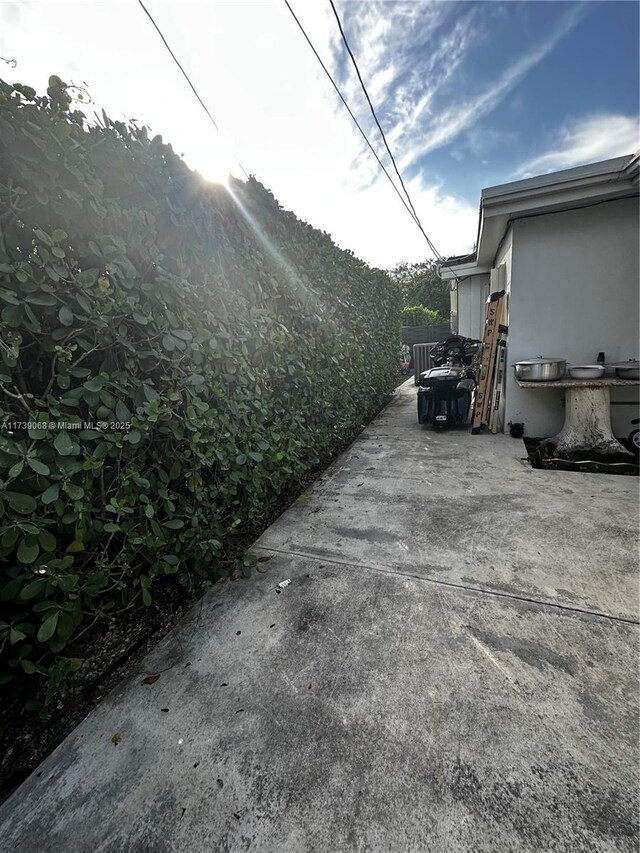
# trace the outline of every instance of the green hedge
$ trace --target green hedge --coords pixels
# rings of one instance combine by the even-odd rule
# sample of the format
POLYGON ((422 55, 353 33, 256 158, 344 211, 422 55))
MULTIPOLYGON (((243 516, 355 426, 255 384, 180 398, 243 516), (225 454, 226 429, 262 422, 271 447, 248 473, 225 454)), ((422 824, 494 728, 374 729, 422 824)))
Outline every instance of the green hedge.
POLYGON ((0 81, 0 416, 0 558, 0 682, 11 695, 33 695, 81 664, 72 654, 74 640, 92 621, 140 604, 151 605, 161 577, 195 590, 237 569, 229 557, 235 535, 257 529, 272 512, 278 495, 352 436, 385 399, 397 380, 398 294, 385 273, 373 269, 283 208, 257 180, 233 181, 229 191, 194 174, 160 137, 150 139, 146 128, 104 118, 94 125, 72 108, 64 83, 51 77, 46 96, 0 81))
POLYGON ((446 323, 446 319, 436 311, 429 309, 422 305, 417 305, 403 308, 401 313, 403 326, 419 326, 440 325, 446 323))

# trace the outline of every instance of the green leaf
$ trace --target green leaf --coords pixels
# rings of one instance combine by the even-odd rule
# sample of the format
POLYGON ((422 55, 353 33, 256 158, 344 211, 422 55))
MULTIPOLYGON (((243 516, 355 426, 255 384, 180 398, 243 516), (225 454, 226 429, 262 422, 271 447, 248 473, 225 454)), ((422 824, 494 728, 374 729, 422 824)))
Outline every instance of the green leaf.
POLYGON ((42 577, 28 583, 21 591, 19 597, 22 600, 29 600, 39 595, 44 590, 47 583, 47 578, 42 577))
POLYGON ((83 387, 89 391, 93 392, 97 392, 101 391, 104 385, 104 380, 102 377, 98 376, 84 383, 83 382, 83 387))
POLYGON ((19 536, 20 530, 17 526, 12 526, 4 533, 0 541, 3 547, 8 549, 13 548, 19 536))
POLYGON ((82 310, 89 316, 92 312, 91 305, 89 301, 82 293, 78 292, 75 296, 76 301, 82 310))
POLYGON ((249 452, 249 456, 255 461, 258 462, 262 462, 264 458, 262 453, 256 452, 249 452))
POLYGON ((0 600, 7 601, 14 599, 19 592, 22 585, 23 577, 19 576, 0 587, 0 600))
POLYGON ((58 313, 58 317, 63 326, 69 326, 73 325, 74 319, 73 313, 69 307, 64 304, 60 309, 58 313))
POLYGON ((148 518, 153 518, 154 516, 154 509, 152 505, 148 503, 145 507, 145 516, 148 518))
POLYGON ((41 530, 38 535, 38 538, 40 545, 45 553, 52 553, 55 551, 57 544, 56 538, 48 530, 41 530))
POLYGON ((150 594, 146 588, 142 588, 142 598, 145 605, 145 606, 149 607, 152 603, 152 599, 150 594))
POLYGON ((46 489, 41 496, 41 500, 43 504, 47 505, 52 503, 58 499, 59 495, 59 488, 58 484, 53 484, 46 489))
POLYGON ((73 455, 76 451, 76 446, 66 430, 61 430, 54 440, 53 444, 57 452, 62 456, 66 456, 73 455))
POLYGON ((18 642, 26 638, 26 634, 16 628, 12 628, 10 632, 10 637, 9 642, 13 645, 18 642))
POLYGON ((32 496, 15 492, 7 492, 6 496, 12 509, 16 512, 26 515, 30 514, 37 509, 37 502, 32 496))
POLYGON ((40 323, 37 317, 29 305, 25 302, 23 306, 24 311, 27 319, 31 326, 34 330, 41 331, 40 323))
POLYGON ((13 292, 2 289, 0 289, 0 298, 6 302, 13 305, 19 305, 20 301, 13 292))
POLYGON ((28 566, 36 560, 40 551, 37 538, 33 536, 26 536, 21 542, 18 548, 17 555, 18 561, 28 566))
MULTIPOLYGON (((17 328, 23 321, 23 310, 21 306, 6 305, 0 315, 5 323, 12 328, 17 328)), ((7 355, 3 354, 3 359, 7 360, 7 355)), ((15 364, 15 359, 12 363, 15 364)))
POLYGON ((58 623, 60 612, 56 611, 46 618, 43 622, 37 634, 37 638, 39 642, 44 643, 48 641, 55 633, 58 623))
POLYGON ((116 403, 115 409, 116 421, 123 423, 128 423, 131 419, 132 415, 128 408, 122 401, 118 400, 116 403))
POLYGON ((54 296, 47 294, 39 294, 30 294, 25 297, 27 302, 37 305, 44 306, 54 306, 58 303, 54 296))
POLYGON ((174 530, 178 530, 184 527, 184 521, 177 519, 173 519, 167 521, 163 523, 163 527, 174 530))
POLYGON ((50 469, 45 464, 34 458, 28 457, 26 461, 30 468, 36 473, 47 477, 50 473, 50 469))
MULTIPOLYGON (((48 430, 45 428, 38 428, 30 425, 28 428, 28 434, 31 439, 36 440, 40 440, 44 438, 48 435, 48 430)), ((37 422, 42 420, 40 417, 37 422)))
POLYGON ((17 478, 21 473, 23 469, 25 461, 21 460, 18 462, 9 469, 8 476, 13 479, 17 478))
POLYGON ((54 243, 60 242, 68 238, 68 234, 64 230, 60 229, 55 229, 51 235, 51 241, 54 243))
POLYGON ((191 341, 193 337, 192 333, 187 330, 181 329, 172 329, 171 332, 172 335, 184 341, 189 342, 191 341))
POLYGON ((94 284, 97 277, 95 273, 87 271, 83 271, 78 277, 78 283, 84 287, 88 287, 94 284))
POLYGON ((66 552, 70 554, 72 553, 76 553, 84 551, 84 543, 76 540, 69 544, 70 545, 66 548, 66 552))
POLYGON ((77 587, 79 580, 78 575, 66 575, 60 577, 57 579, 58 585, 62 590, 66 592, 70 592, 77 587))
POLYGON ((242 453, 236 456, 236 463, 237 465, 242 466, 246 463, 246 455, 242 453))
POLYGON ((72 483, 67 483, 63 485, 63 489, 69 496, 73 500, 80 500, 84 497, 85 493, 83 488, 79 486, 72 483))
POLYGON ((141 439, 141 433, 138 429, 133 429, 128 435, 128 442, 133 445, 137 445, 141 439))

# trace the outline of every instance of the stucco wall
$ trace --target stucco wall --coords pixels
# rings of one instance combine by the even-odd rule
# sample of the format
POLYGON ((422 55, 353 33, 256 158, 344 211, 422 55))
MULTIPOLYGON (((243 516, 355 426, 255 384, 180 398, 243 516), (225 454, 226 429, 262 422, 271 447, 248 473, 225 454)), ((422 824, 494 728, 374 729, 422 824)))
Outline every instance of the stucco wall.
POLYGON ((505 290, 509 293, 511 288, 512 270, 513 236, 513 228, 509 227, 507 233, 498 248, 494 266, 498 269, 501 265, 505 265, 505 276, 503 286, 505 290))
POLYGON ((485 303, 488 294, 489 274, 483 274, 470 277, 461 281, 458 285, 458 309, 457 324, 458 334, 475 339, 482 339, 484 329, 485 303))
MULTIPOLYGON (((509 320, 508 363, 541 355, 562 357, 573 363, 594 363, 599 351, 605 351, 607 362, 638 357, 639 272, 638 199, 625 199, 578 210, 540 216, 514 222, 512 226, 513 250, 509 273, 509 320)), ((550 436, 561 428, 564 415, 562 390, 523 390, 515 384, 513 371, 510 366, 507 376, 505 421, 525 421, 527 436, 550 436)), ((614 433, 625 436, 630 430, 629 420, 633 415, 633 406, 612 406, 614 433)), ((612 400, 637 400, 637 389, 620 389, 612 393, 612 400)), ((500 253, 508 260, 508 247, 506 243, 500 253)))

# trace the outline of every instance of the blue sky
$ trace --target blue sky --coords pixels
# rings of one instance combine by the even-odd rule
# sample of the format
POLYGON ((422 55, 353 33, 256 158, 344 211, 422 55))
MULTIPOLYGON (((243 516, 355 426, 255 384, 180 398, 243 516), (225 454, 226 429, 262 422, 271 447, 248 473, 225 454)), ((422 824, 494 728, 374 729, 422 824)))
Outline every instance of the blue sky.
MULTIPOLYGON (((237 161, 271 188, 280 202, 370 263, 388 269, 401 260, 418 261, 431 255, 425 242, 369 154, 281 0, 144 0, 225 134, 221 137, 211 126, 135 0, 2 0, 0 7, 0 56, 18 61, 15 70, 0 62, 0 76, 44 90, 50 73, 79 84, 85 81, 94 101, 90 110, 104 107, 113 118, 135 118, 172 143, 192 167, 214 181, 230 171, 240 176, 237 161)), ((469 251, 475 239, 480 188, 631 152, 638 148, 638 4, 634 2, 462 2, 410 0, 335 0, 345 29, 425 229, 443 255, 469 251)), ((383 150, 342 45, 328 0, 289 0, 384 160, 383 150)))
MULTIPOLYGON (((425 180, 436 178, 451 193, 475 203, 480 188, 530 174, 563 168, 600 157, 626 151, 637 126, 638 96, 638 4, 631 2, 442 3, 438 4, 350 2, 343 4, 345 31, 355 53, 366 61, 368 80, 388 72, 376 95, 377 108, 385 131, 391 134, 409 178, 421 172, 425 180), (388 27, 372 52, 369 48, 371 33, 386 16, 388 27), (427 102, 420 115, 408 117, 419 102, 427 102)), ((342 84, 350 88, 356 98, 357 86, 348 84, 353 71, 336 41, 334 60, 342 84)))

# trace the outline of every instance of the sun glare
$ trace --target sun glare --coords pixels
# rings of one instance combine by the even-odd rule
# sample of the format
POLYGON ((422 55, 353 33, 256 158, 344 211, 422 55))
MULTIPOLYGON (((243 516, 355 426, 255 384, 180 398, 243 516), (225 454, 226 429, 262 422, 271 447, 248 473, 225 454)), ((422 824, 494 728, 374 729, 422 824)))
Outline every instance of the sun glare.
POLYGON ((239 168, 225 141, 219 138, 210 141, 201 137, 191 148, 190 155, 187 159, 190 166, 198 171, 203 178, 210 182, 227 186, 229 175, 237 173, 239 168))
POLYGON ((197 171, 206 181, 227 187, 230 171, 227 166, 217 162, 213 162, 204 166, 200 165, 197 167, 197 171))

